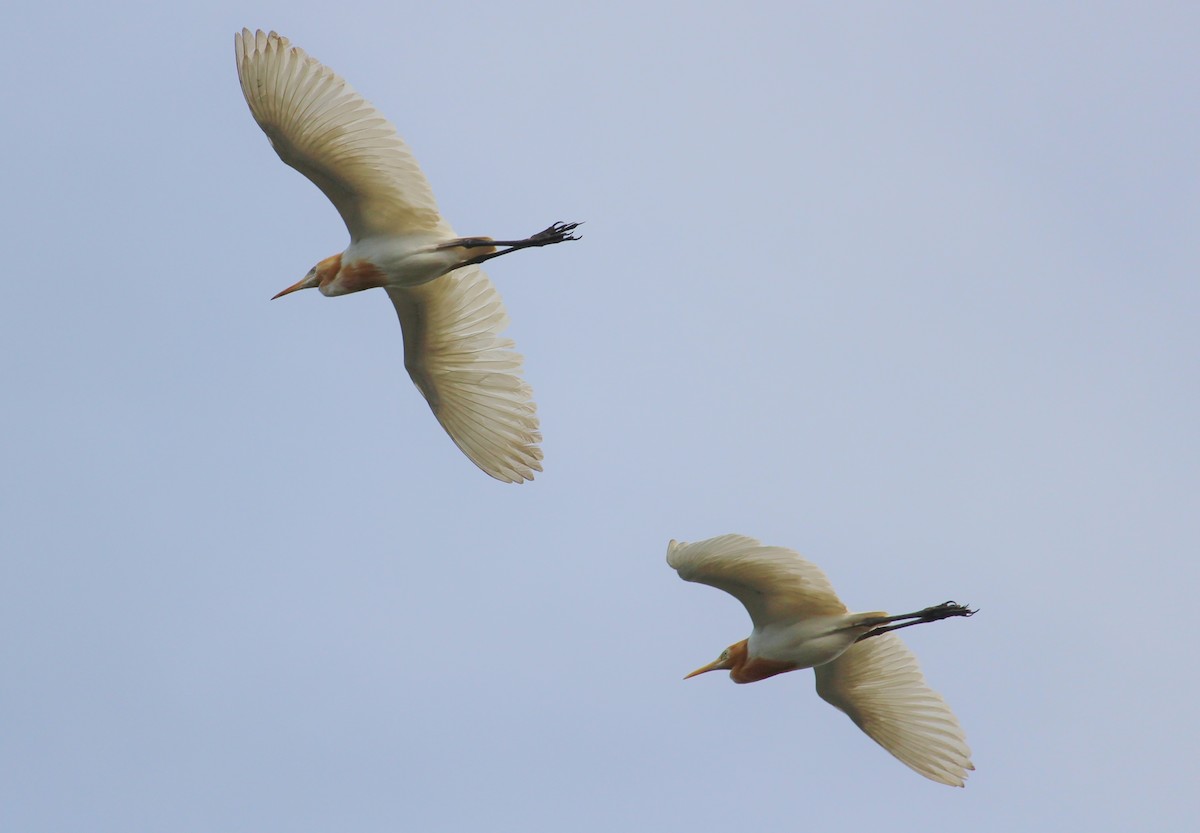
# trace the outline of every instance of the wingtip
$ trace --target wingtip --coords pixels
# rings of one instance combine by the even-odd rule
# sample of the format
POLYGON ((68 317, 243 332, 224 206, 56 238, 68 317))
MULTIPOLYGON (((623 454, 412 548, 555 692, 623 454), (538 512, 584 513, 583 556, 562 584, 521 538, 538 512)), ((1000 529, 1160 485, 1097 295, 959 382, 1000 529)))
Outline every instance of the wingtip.
POLYGON ((264 49, 271 43, 276 43, 282 48, 290 45, 289 39, 280 35, 274 30, 266 32, 260 29, 252 30, 244 26, 240 32, 235 32, 235 48, 240 52, 250 53, 264 49))
POLYGON ((687 542, 671 538, 668 544, 665 557, 668 565, 673 569, 678 570, 676 555, 680 549, 687 546, 687 542))

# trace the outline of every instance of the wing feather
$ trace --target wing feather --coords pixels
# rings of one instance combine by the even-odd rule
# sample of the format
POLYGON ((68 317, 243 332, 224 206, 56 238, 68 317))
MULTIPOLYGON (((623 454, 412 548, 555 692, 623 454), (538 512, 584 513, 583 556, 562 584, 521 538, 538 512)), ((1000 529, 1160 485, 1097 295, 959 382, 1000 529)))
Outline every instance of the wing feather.
POLYGON ((509 321, 497 291, 478 265, 457 270, 428 283, 408 288, 387 288, 403 328, 406 369, 455 444, 486 473, 502 481, 521 483, 542 470, 539 425, 530 387, 521 379, 522 357, 513 350, 513 341, 500 336, 509 321))
POLYGON ((826 615, 840 615, 848 612, 825 575, 819 568, 790 549, 763 545, 756 539, 739 535, 727 535, 692 543, 671 541, 666 559, 684 580, 702 583, 724 590, 739 599, 747 609, 756 628, 761 628, 781 619, 826 615))
POLYGON ((235 58, 243 92, 252 114, 282 160, 314 182, 337 208, 354 241, 371 236, 439 229, 442 222, 432 190, 410 150, 387 119, 338 75, 277 34, 245 29, 235 35, 235 58))
POLYGON ((858 642, 835 660, 816 667, 816 689, 820 697, 847 714, 856 725, 891 754, 921 775, 943 784, 962 787, 969 771, 974 770, 963 730, 943 698, 928 686, 915 657, 897 636, 888 634, 858 642))

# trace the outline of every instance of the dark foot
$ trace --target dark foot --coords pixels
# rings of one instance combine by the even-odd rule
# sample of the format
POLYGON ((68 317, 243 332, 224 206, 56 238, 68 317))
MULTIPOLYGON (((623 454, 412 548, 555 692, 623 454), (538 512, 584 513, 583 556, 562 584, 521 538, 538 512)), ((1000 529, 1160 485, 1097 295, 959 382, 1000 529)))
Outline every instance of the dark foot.
POLYGON ((581 223, 567 223, 557 222, 546 229, 533 235, 528 239, 532 245, 546 245, 573 240, 581 239, 572 233, 581 223))
POLYGON ((969 617, 975 614, 978 611, 970 609, 965 605, 961 605, 953 601, 948 601, 939 605, 928 608, 922 612, 922 619, 925 621, 935 621, 956 616, 969 617))

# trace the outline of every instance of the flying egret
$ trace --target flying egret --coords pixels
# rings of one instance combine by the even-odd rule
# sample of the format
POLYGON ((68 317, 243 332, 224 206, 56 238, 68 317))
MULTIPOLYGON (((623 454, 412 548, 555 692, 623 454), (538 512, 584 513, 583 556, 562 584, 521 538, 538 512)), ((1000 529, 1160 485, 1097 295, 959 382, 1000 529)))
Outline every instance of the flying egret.
POLYGON ((351 243, 344 252, 321 260, 299 281, 274 297, 316 286, 327 297, 378 287, 385 288, 396 309, 403 331, 405 367, 444 429, 463 452, 484 472, 502 481, 521 483, 542 471, 539 426, 530 388, 519 375, 522 361, 511 340, 499 337, 508 322, 500 297, 478 264, 517 250, 575 240, 576 223, 557 223, 529 238, 513 240, 457 236, 439 212, 431 188, 410 151, 389 121, 339 76, 276 33, 242 31, 235 34, 236 63, 243 92, 253 116, 282 160, 312 181, 333 203, 349 230, 351 243))
POLYGON ((951 601, 912 613, 891 616, 882 612, 850 613, 820 569, 792 550, 764 545, 747 536, 727 535, 693 543, 670 541, 666 560, 684 580, 706 584, 729 592, 744 604, 754 624, 751 636, 725 649, 715 661, 690 673, 684 679, 713 670, 729 670, 734 683, 754 682, 791 670, 814 667, 818 696, 847 714, 860 729, 903 763, 929 779, 960 788, 973 766, 962 729, 943 699, 926 684, 915 657, 891 631, 943 618, 973 615, 973 611, 951 601))

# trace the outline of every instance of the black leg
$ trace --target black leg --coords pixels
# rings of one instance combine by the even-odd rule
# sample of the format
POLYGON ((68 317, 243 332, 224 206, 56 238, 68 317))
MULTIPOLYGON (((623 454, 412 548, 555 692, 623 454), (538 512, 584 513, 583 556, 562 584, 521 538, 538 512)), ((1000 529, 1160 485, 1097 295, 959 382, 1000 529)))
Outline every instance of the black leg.
POLYGON ((884 627, 876 627, 859 637, 858 641, 910 626, 936 621, 953 617, 970 617, 977 611, 951 601, 934 606, 913 613, 869 619, 860 624, 866 625, 888 625, 884 627), (887 624, 893 622, 899 622, 899 624, 887 624))
POLYGON ((551 226, 523 240, 511 241, 492 241, 492 245, 520 248, 535 246, 543 246, 571 240, 581 239, 572 233, 581 223, 567 223, 557 222, 551 226))
POLYGON ((527 238, 520 240, 494 240, 487 238, 463 238, 442 244, 439 248, 450 247, 474 248, 481 247, 507 247, 500 251, 491 252, 465 261, 459 266, 477 264, 519 250, 532 247, 539 247, 581 239, 572 233, 581 223, 563 223, 559 222, 527 238))

